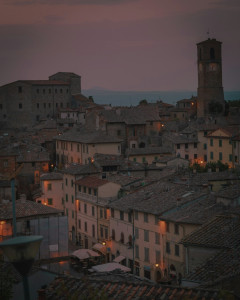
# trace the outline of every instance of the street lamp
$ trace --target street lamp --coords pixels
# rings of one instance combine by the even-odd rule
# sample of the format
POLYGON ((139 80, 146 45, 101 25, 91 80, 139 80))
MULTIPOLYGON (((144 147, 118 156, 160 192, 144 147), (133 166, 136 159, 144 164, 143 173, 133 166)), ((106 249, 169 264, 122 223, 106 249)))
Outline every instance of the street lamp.
POLYGON ((40 244, 43 238, 42 236, 21 236, 15 237, 4 241, 4 242, 0 243, 0 248, 2 248, 4 254, 13 265, 18 272, 22 275, 23 279, 23 284, 24 290, 25 300, 30 300, 29 290, 28 279, 27 275, 31 268, 35 258, 40 246, 40 244))

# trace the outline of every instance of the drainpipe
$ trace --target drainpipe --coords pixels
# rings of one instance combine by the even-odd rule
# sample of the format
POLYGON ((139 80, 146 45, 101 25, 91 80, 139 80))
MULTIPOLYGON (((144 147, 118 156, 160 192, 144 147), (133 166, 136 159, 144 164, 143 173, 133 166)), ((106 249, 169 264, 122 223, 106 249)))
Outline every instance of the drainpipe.
POLYGON ((133 223, 132 228, 132 234, 133 238, 132 239, 133 255, 133 274, 135 274, 135 231, 134 216, 134 210, 132 210, 132 225, 133 223))

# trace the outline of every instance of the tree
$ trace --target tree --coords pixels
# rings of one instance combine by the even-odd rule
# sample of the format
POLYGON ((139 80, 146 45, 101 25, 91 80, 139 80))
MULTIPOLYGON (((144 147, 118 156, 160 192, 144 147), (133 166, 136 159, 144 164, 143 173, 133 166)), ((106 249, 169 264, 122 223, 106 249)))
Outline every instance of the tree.
POLYGON ((147 105, 148 103, 149 102, 145 99, 144 99, 140 101, 139 104, 140 105, 147 105))

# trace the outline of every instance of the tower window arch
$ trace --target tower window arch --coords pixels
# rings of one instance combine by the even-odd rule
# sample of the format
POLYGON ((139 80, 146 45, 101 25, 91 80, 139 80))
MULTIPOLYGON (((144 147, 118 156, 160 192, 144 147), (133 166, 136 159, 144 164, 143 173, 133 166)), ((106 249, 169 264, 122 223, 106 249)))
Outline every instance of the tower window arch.
POLYGON ((215 49, 214 48, 210 48, 210 59, 215 59, 215 49))

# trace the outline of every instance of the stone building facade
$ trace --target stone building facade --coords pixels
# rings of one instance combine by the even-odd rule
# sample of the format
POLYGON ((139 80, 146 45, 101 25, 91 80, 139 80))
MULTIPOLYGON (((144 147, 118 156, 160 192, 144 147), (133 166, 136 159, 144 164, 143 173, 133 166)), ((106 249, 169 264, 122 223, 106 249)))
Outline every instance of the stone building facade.
POLYGON ((57 116, 58 109, 70 107, 71 99, 73 94, 81 94, 81 77, 73 73, 59 72, 49 77, 49 80, 19 80, 0 87, 0 117, 2 126, 13 127, 26 127, 34 124, 43 119, 53 118, 57 116))

